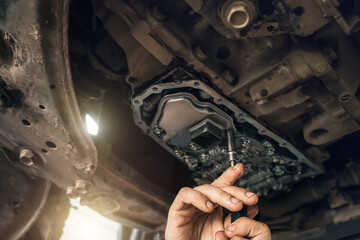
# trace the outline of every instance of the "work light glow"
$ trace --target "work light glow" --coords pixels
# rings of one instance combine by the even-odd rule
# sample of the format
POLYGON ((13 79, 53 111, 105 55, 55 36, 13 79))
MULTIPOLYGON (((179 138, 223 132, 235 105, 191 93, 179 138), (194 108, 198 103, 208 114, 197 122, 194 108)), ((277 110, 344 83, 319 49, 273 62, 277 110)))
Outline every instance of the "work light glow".
POLYGON ((88 114, 87 113, 85 117, 86 123, 86 125, 88 133, 92 135, 97 135, 98 133, 99 127, 97 122, 88 114))
POLYGON ((80 198, 75 199, 71 199, 70 202, 72 206, 70 210, 69 215, 66 221, 63 229, 63 233, 60 240, 80 240, 84 239, 89 240, 100 240, 98 239, 112 240, 123 239, 118 234, 121 227, 121 224, 108 219, 96 212, 92 209, 86 206, 80 205, 80 198))

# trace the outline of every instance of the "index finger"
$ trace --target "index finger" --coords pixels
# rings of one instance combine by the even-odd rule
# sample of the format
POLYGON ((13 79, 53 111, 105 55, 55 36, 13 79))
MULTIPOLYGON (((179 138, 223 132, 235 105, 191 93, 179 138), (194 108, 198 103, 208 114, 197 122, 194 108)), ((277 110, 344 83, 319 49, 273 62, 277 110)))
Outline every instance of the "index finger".
POLYGON ((204 194, 191 188, 185 187, 179 191, 179 192, 170 208, 169 213, 170 214, 174 213, 173 212, 185 210, 191 205, 203 212, 210 213, 214 210, 214 206, 204 194))
POLYGON ((218 178, 214 181, 211 185, 218 187, 229 186, 233 185, 237 179, 241 177, 244 172, 244 168, 243 164, 239 163, 238 164, 234 166, 229 168, 218 178))

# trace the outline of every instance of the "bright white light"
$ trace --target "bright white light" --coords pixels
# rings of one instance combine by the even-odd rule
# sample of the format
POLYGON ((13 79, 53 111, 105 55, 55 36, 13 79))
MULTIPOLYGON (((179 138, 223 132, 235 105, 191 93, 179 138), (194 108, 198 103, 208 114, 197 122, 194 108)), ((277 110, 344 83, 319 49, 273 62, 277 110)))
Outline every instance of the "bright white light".
POLYGON ((101 239, 112 240, 117 240, 119 231, 121 228, 121 224, 110 220, 102 216, 98 213, 88 207, 79 205, 79 199, 75 199, 70 201, 72 206, 73 206, 70 210, 69 216, 65 223, 63 235, 61 236, 60 240, 72 240, 76 239, 97 240, 101 239))
POLYGON ((92 135, 97 135, 99 127, 97 122, 88 114, 86 114, 85 119, 86 121, 86 125, 88 133, 92 135))

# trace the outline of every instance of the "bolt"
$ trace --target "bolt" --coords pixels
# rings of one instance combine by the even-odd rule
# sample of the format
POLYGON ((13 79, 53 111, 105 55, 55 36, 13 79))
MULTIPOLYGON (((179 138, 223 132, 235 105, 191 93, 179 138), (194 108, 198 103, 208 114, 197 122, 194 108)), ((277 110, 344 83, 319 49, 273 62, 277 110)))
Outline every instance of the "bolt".
POLYGON ((179 150, 175 150, 175 155, 179 158, 180 158, 185 154, 183 152, 179 150))
POLYGON ((229 69, 225 70, 223 73, 223 77, 226 82, 230 84, 234 83, 237 79, 237 74, 233 71, 229 69))
POLYGON ((206 161, 209 160, 209 155, 205 154, 201 154, 201 156, 200 156, 202 161, 206 161))
POLYGON ((193 52, 195 56, 198 60, 202 61, 206 60, 208 56, 203 50, 200 46, 196 46, 198 47, 195 47, 194 52, 193 52))
POLYGON ((204 154, 204 153, 200 155, 200 159, 203 165, 205 166, 209 166, 213 163, 210 161, 209 160, 209 156, 208 154, 204 154))
POLYGON ((76 198, 77 196, 75 189, 72 187, 67 187, 66 192, 66 196, 69 198, 76 198))
POLYGON ((223 5, 221 11, 221 18, 223 22, 226 26, 229 26, 236 29, 241 29, 246 27, 251 24, 251 23, 254 19, 256 14, 256 9, 254 5, 251 1, 245 0, 240 0, 236 1, 228 0, 223 5))
POLYGON ((191 143, 190 146, 191 150, 197 151, 196 150, 200 149, 200 147, 193 143, 191 143))
POLYGON ((280 176, 284 174, 284 172, 280 167, 276 166, 274 170, 274 172, 276 176, 280 176))
POLYGON ((188 166, 191 171, 195 170, 195 169, 197 166, 198 165, 197 160, 191 157, 187 156, 185 156, 185 162, 188 166))
POLYGON ((82 180, 78 179, 80 180, 76 180, 75 185, 75 189, 79 194, 83 194, 82 195, 87 193, 90 186, 90 183, 88 181, 82 180))
POLYGON ((21 150, 19 158, 21 163, 27 166, 32 166, 34 163, 34 157, 35 157, 34 153, 30 150, 26 149, 22 149, 24 150, 21 150))
POLYGON ((154 133, 158 135, 160 135, 161 134, 163 130, 159 127, 155 127, 154 129, 154 133))
POLYGON ((221 148, 220 152, 221 150, 221 154, 222 153, 226 154, 228 152, 226 148, 221 148))

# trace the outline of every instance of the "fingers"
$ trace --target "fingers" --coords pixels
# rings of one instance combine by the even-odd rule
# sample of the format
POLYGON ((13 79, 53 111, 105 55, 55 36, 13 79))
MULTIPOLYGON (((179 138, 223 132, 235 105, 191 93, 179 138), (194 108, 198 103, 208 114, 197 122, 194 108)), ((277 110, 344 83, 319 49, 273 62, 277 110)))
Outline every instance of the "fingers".
POLYGON ((243 207, 243 203, 241 201, 230 194, 217 187, 207 184, 194 188, 195 190, 200 192, 203 194, 212 202, 226 208, 231 211, 238 211, 243 207))
POLYGON ((239 163, 233 167, 228 168, 220 177, 215 180, 212 184, 213 185, 217 187, 228 186, 233 185, 236 180, 241 177, 244 171, 244 167, 243 164, 239 163))
POLYGON ((252 219, 253 218, 257 215, 259 210, 258 211, 258 206, 256 205, 252 206, 248 206, 247 209, 247 217, 252 219))
POLYGON ((271 238, 270 230, 266 224, 262 223, 246 217, 242 217, 238 219, 233 223, 226 227, 225 233, 227 237, 231 239, 236 236, 250 238, 254 240, 270 240, 271 238))
POLYGON ((208 213, 212 212, 214 210, 214 206, 204 194, 191 188, 185 187, 180 190, 173 203, 170 209, 169 213, 173 212, 174 211, 180 211, 186 209, 190 205, 192 205, 201 211, 208 213))
POLYGON ((216 232, 215 236, 215 240, 228 240, 227 236, 225 235, 224 231, 220 231, 216 232))
POLYGON ((258 201, 258 196, 254 193, 247 190, 243 188, 241 188, 234 186, 225 186, 221 188, 223 189, 222 190, 230 194, 241 201, 246 205, 250 206, 255 205, 258 201))
POLYGON ((245 238, 238 236, 234 236, 236 237, 231 238, 231 240, 247 240, 247 238, 245 238))
MULTIPOLYGON (((247 209, 247 217, 252 219, 253 218, 258 214, 258 206, 256 205, 252 206, 248 206, 247 209)), ((224 228, 225 228, 229 225, 231 224, 231 214, 230 214, 226 216, 224 220, 224 228)))

